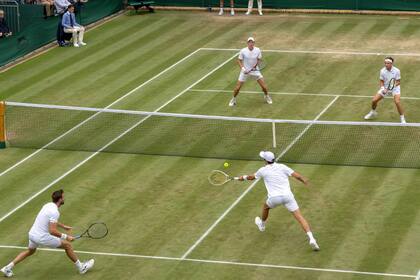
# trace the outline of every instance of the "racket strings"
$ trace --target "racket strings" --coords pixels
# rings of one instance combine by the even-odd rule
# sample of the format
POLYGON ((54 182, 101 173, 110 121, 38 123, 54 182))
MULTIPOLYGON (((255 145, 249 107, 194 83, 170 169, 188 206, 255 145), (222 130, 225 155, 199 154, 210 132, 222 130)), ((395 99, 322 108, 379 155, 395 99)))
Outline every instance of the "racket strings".
POLYGON ((224 174, 221 172, 214 171, 210 174, 209 179, 210 183, 214 184, 215 185, 219 185, 224 183, 230 178, 225 174, 224 174))
POLYGON ((89 227, 88 232, 87 231, 89 237, 96 239, 105 237, 108 233, 108 229, 106 225, 103 223, 95 223, 89 227))

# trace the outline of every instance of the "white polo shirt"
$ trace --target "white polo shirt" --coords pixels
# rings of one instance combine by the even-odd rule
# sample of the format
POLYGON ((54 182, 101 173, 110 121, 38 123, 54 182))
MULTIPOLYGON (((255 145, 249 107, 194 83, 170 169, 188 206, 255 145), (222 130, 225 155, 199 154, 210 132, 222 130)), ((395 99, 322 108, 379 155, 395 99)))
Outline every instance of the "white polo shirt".
POLYGON ((295 171, 283 164, 274 163, 272 164, 268 164, 261 168, 256 172, 255 177, 258 179, 263 178, 268 193, 268 197, 280 196, 287 195, 291 195, 292 193, 290 188, 289 179, 290 175, 295 171))
POLYGON ((41 210, 38 214, 32 227, 29 232, 30 235, 41 236, 45 235, 49 235, 49 223, 57 223, 60 215, 58 208, 56 204, 52 202, 51 202, 44 205, 41 210))
POLYGON ((244 67, 248 70, 251 70, 257 63, 259 61, 257 60, 262 58, 262 54, 260 49, 258 47, 254 47, 252 51, 247 47, 242 49, 241 50, 239 54, 238 59, 242 60, 243 62, 244 67))
MULTIPOLYGON (((400 70, 397 68, 393 66, 389 72, 386 68, 387 67, 383 67, 380 71, 380 80, 384 81, 384 84, 385 88, 388 88, 389 83, 392 78, 393 78, 396 80, 400 80, 401 78, 400 70)), ((398 87, 395 88, 399 88, 399 85, 398 87)))

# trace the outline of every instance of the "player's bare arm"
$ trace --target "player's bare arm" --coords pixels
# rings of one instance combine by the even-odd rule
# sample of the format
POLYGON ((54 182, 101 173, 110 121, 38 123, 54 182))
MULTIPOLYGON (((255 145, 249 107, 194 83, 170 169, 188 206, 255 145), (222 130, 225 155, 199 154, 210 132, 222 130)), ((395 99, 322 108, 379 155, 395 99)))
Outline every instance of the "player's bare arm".
POLYGON ((58 231, 57 227, 58 225, 58 223, 49 223, 49 233, 52 235, 68 241, 73 241, 74 239, 74 237, 70 235, 64 234, 58 231))
POLYGON ((308 179, 303 176, 297 172, 296 171, 292 173, 291 176, 300 181, 307 186, 309 185, 309 183, 308 179))
POLYGON ((239 177, 239 181, 251 180, 255 180, 256 179, 255 175, 244 175, 239 177))

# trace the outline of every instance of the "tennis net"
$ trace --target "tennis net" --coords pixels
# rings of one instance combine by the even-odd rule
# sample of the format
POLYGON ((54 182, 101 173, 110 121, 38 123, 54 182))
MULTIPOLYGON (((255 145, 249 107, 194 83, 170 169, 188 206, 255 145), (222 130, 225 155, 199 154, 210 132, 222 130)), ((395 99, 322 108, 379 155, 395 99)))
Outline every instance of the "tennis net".
POLYGON ((287 120, 199 115, 136 111, 36 104, 10 102, 6 102, 5 122, 7 143, 9 147, 96 152, 131 153, 137 154, 232 159, 258 160, 258 152, 262 150, 271 150, 278 155, 282 153, 281 162, 296 163, 372 166, 387 167, 420 168, 420 123, 403 124, 395 123, 323 121, 287 120))

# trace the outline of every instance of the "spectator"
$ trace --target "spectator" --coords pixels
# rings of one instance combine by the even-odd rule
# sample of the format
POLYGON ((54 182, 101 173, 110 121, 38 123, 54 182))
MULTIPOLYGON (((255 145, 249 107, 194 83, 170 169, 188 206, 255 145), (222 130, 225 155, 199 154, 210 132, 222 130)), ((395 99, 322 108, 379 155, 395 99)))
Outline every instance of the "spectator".
MULTIPOLYGON (((220 8, 219 15, 223 15, 224 11, 223 8, 224 4, 224 0, 220 0, 220 8)), ((234 12, 234 0, 230 0, 231 14, 233 17, 235 13, 234 12)))
POLYGON ((75 15, 74 12, 74 5, 70 5, 67 7, 67 11, 63 16, 62 20, 62 24, 65 33, 72 33, 73 43, 74 47, 79 47, 80 45, 84 46, 87 44, 83 42, 84 30, 85 32, 85 30, 83 26, 79 25, 76 21, 75 15))
POLYGON ((62 17, 65 12, 66 12, 67 8, 71 3, 69 1, 65 0, 55 0, 54 3, 54 4, 56 11, 57 15, 58 13, 59 18, 57 30, 57 35, 56 33, 57 39, 57 43, 61 46, 65 46, 67 45, 65 41, 66 35, 64 32, 62 24, 62 17))
POLYGON ((2 38, 7 37, 12 35, 12 33, 9 28, 5 20, 4 15, 4 11, 2 10, 0 10, 0 38, 2 38))
POLYGON ((58 15, 63 15, 66 11, 68 6, 72 4, 67 0, 55 0, 54 3, 54 5, 56 9, 58 15))
POLYGON ((42 4, 44 6, 45 12, 45 17, 49 17, 53 15, 54 11, 54 0, 38 0, 38 4, 42 4))
MULTIPOLYGON (((246 15, 250 15, 252 11, 253 7, 253 4, 254 0, 249 0, 248 3, 248 9, 246 13, 246 15)), ((262 8, 262 0, 257 0, 258 8, 258 12, 261 17, 263 15, 262 8)))

